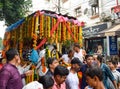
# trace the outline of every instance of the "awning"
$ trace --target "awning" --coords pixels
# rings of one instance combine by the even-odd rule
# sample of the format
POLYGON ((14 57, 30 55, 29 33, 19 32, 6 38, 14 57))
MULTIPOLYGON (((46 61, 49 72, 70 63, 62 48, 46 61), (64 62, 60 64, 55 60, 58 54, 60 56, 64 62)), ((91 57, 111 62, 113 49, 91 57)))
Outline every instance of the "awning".
POLYGON ((108 29, 104 30, 98 33, 101 34, 101 36, 116 36, 114 35, 120 36, 120 24, 117 25, 112 27, 108 29))

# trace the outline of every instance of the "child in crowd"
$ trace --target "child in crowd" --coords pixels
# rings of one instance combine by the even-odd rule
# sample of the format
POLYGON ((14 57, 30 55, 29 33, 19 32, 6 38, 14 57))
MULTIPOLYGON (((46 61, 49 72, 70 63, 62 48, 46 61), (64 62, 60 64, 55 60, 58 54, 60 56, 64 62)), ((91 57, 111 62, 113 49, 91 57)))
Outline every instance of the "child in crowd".
POLYGON ((115 78, 118 88, 120 89, 120 73, 116 70, 118 62, 117 64, 117 60, 110 60, 109 62, 108 60, 108 65, 111 70, 113 75, 115 78))

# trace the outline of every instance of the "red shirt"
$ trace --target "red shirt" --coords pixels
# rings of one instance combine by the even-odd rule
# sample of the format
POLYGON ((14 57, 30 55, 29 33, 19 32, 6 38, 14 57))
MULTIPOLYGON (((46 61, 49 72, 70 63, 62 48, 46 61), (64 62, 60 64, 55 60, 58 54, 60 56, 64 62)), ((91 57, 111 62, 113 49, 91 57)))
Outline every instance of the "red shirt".
POLYGON ((0 71, 3 66, 3 64, 0 64, 0 71))
POLYGON ((53 85, 52 89, 66 89, 66 85, 64 81, 60 86, 56 83, 56 82, 53 76, 54 81, 54 85, 53 85))

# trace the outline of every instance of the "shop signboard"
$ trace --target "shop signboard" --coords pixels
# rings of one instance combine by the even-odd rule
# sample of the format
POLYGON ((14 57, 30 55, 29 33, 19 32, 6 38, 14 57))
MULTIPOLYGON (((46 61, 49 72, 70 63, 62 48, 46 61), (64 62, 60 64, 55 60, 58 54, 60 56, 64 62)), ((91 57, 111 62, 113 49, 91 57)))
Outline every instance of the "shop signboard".
POLYGON ((85 28, 83 28, 83 36, 85 37, 89 37, 93 36, 93 38, 95 34, 98 34, 98 32, 102 31, 106 29, 107 29, 107 23, 103 23, 103 24, 98 25, 85 28))
POLYGON ((109 47, 110 55, 118 55, 118 51, 117 42, 117 36, 109 36, 109 47))

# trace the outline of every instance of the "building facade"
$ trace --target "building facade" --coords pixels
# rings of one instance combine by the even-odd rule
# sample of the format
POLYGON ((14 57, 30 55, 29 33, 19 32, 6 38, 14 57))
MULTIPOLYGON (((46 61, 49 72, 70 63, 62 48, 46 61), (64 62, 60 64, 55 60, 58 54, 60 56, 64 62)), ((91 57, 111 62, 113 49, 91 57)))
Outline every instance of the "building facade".
MULTIPOLYGON (((120 43, 120 39, 118 35, 107 35, 101 36, 101 34, 97 34, 101 31, 105 30, 111 27, 113 22, 117 22, 120 23, 120 0, 48 0, 47 2, 51 4, 49 8, 53 8, 50 10, 53 10, 59 13, 64 14, 75 17, 80 21, 86 22, 85 23, 85 27, 83 29, 83 34, 85 42, 85 49, 89 52, 87 53, 92 53, 97 52, 98 47, 101 46, 103 53, 103 54, 110 55, 110 50, 111 44, 109 44, 109 40, 115 38, 115 41, 119 41, 115 43, 118 45, 112 48, 117 48, 119 44, 116 43, 120 43), (91 45, 94 45, 93 48, 91 48, 91 45)), ((115 50, 117 55, 117 51, 119 50, 115 50)), ((115 44, 113 45, 115 46, 115 44)))
POLYGON ((77 17, 78 20, 80 21, 84 21, 86 24, 86 26, 90 26, 96 24, 97 24, 102 21, 105 22, 103 21, 108 21, 112 19, 116 19, 119 17, 115 14, 117 13, 112 13, 112 12, 111 8, 117 6, 118 3, 118 5, 120 4, 120 0, 46 0, 47 3, 49 3, 48 7, 49 5, 49 8, 47 9, 54 11, 64 14, 72 16, 77 17))

